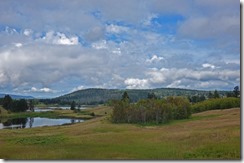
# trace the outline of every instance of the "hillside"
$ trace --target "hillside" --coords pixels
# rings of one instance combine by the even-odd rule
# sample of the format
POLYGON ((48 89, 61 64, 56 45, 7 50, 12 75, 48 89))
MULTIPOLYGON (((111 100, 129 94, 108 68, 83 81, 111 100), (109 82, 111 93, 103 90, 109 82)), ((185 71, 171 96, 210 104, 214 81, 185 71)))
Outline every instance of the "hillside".
MULTIPOLYGON (((186 96, 201 95, 208 96, 209 91, 191 90, 187 89, 169 88, 146 89, 128 89, 124 90, 114 89, 109 89, 89 88, 91 89, 86 89, 73 92, 69 94, 58 97, 53 99, 54 101, 63 102, 68 102, 75 101, 80 104, 99 104, 107 102, 108 100, 115 99, 121 99, 122 94, 123 94, 126 90, 132 102, 135 102, 141 99, 143 99, 147 98, 148 94, 149 93, 153 93, 159 98, 161 98, 169 96, 186 96)), ((226 93, 226 91, 219 91, 219 94, 223 97, 226 93)))

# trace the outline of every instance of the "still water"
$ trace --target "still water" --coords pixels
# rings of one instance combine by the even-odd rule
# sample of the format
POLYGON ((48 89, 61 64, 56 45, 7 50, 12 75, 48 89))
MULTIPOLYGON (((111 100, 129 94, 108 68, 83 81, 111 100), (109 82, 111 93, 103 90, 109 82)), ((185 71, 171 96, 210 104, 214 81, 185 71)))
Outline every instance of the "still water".
POLYGON ((37 117, 27 118, 7 119, 0 119, 0 129, 10 129, 27 128, 39 127, 48 126, 54 126, 58 125, 71 124, 75 123, 84 122, 84 120, 78 119, 65 118, 59 119, 43 118, 37 117))
MULTIPOLYGON (((36 112, 41 112, 52 111, 57 109, 66 110, 70 110, 70 106, 61 106, 57 107, 53 107, 41 108, 35 107, 34 110, 36 112)), ((83 106, 79 108, 82 110, 83 109, 87 109, 87 107, 83 106)))

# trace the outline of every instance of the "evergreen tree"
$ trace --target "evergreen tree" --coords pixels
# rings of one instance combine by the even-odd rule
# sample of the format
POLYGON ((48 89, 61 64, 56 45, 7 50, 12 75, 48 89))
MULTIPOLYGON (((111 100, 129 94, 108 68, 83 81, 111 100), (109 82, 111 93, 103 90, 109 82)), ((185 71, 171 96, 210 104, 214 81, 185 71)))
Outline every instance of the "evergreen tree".
POLYGON ((220 97, 218 91, 217 93, 217 89, 216 91, 215 89, 213 97, 215 98, 219 98, 220 97))
POLYGON ((233 92, 235 97, 238 97, 240 93, 239 88, 237 85, 236 88, 235 86, 233 92))
POLYGON ((26 100, 24 99, 20 99, 22 100, 13 100, 12 105, 10 109, 11 111, 16 112, 23 112, 27 110, 28 109, 28 105, 26 100))
POLYGON ((199 102, 207 100, 206 99, 204 95, 203 95, 201 95, 199 99, 199 102))
POLYGON ((149 92, 147 98, 150 99, 157 99, 157 98, 154 92, 150 93, 149 92))
POLYGON ((34 104, 33 100, 30 100, 29 103, 29 109, 30 111, 34 111, 34 104))
POLYGON ((76 106, 76 105, 75 101, 72 101, 70 109, 73 110, 75 110, 76 106))
POLYGON ((122 101, 126 101, 129 102, 130 100, 128 93, 125 91, 122 96, 122 101))
POLYGON ((8 110, 10 110, 12 106, 13 102, 13 101, 10 95, 5 95, 5 97, 3 99, 3 107, 8 110))
POLYGON ((17 112, 23 112, 27 110, 28 108, 28 104, 26 100, 25 99, 22 99, 14 101, 14 105, 13 106, 12 111, 17 112))
POLYGON ((234 93, 232 92, 227 92, 226 95, 226 97, 234 97, 234 93))
POLYGON ((213 93, 209 91, 208 98, 210 98, 208 99, 213 98, 213 93))

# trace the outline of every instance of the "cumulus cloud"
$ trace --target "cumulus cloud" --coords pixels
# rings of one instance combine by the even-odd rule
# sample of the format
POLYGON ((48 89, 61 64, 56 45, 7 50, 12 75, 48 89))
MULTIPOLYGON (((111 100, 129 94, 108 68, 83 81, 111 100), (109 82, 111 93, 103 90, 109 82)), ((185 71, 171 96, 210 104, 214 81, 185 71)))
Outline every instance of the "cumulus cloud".
POLYGON ((156 62, 160 61, 164 59, 164 57, 158 57, 157 55, 153 55, 151 59, 147 59, 146 62, 153 63, 151 62, 156 62))
POLYGON ((145 79, 130 78, 126 79, 124 82, 126 86, 127 84, 126 88, 129 89, 143 89, 148 88, 148 81, 145 79))
POLYGON ((204 68, 208 68, 215 69, 216 68, 215 65, 207 63, 206 63, 202 64, 203 69, 204 68))
POLYGON ((77 36, 69 37, 69 38, 63 33, 57 32, 56 34, 54 31, 50 31, 48 32, 47 32, 45 36, 42 38, 45 42, 50 43, 61 45, 77 45, 78 43, 78 38, 77 36))
MULTIPOLYGON (((209 89, 214 87, 212 86, 215 86, 214 82, 219 83, 226 83, 230 82, 234 85, 235 82, 239 81, 240 77, 240 71, 238 70, 223 70, 219 71, 205 70, 199 70, 201 69, 196 70, 184 68, 185 69, 178 69, 172 68, 170 69, 162 68, 160 69, 151 69, 151 70, 147 72, 149 84, 152 86, 153 85, 163 85, 169 87, 193 88, 197 88, 194 83, 198 83, 203 89, 209 89), (182 82, 183 80, 188 82, 182 82), (205 84, 208 83, 208 85, 205 84)), ((220 85, 218 86, 223 87, 227 85, 225 84, 224 85, 220 85)))
POLYGON ((37 92, 50 93, 55 91, 51 89, 50 88, 46 88, 46 87, 38 89, 39 88, 33 87, 30 89, 30 92, 37 92))
POLYGON ((25 29, 23 33, 25 36, 29 36, 32 35, 33 31, 30 29, 25 29))

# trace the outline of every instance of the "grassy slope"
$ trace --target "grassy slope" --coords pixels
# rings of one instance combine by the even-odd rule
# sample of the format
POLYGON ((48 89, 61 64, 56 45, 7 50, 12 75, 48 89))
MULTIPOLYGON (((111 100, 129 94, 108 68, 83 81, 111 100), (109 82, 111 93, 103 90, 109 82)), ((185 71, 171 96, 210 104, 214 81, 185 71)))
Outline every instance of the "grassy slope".
POLYGON ((130 124, 111 124, 108 120, 109 115, 104 112, 111 113, 110 109, 105 107, 101 107, 93 110, 96 115, 102 115, 100 117, 86 121, 87 122, 66 126, 58 126, 16 130, 0 130, 0 158, 7 159, 240 159, 240 109, 238 108, 223 110, 215 110, 194 114, 191 119, 187 120, 174 121, 169 124, 158 126, 142 126, 130 124))
POLYGON ((0 107, 0 117, 2 117, 8 115, 8 111, 1 106, 0 107))

